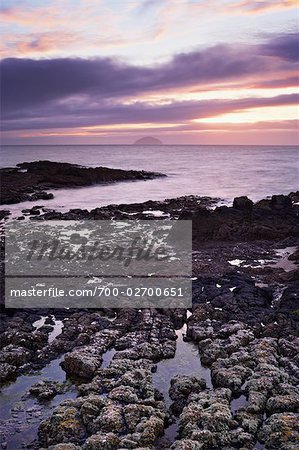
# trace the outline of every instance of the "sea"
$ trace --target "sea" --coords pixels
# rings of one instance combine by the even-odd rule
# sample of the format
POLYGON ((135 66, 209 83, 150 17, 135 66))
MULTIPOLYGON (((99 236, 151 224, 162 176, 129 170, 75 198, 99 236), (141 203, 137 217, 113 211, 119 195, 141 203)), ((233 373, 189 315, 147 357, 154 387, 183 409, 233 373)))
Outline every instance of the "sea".
POLYGON ((239 146, 163 145, 148 146, 128 145, 18 145, 18 146, 1 146, 1 167, 12 167, 19 163, 27 161, 48 160, 73 163, 89 167, 104 166, 114 168, 155 171, 165 173, 167 177, 146 181, 125 182, 68 189, 53 190, 54 199, 45 201, 25 202, 18 205, 9 205, 9 209, 17 213, 22 209, 39 204, 61 211, 67 211, 72 208, 92 209, 96 207, 112 204, 143 202, 147 200, 161 200, 189 195, 218 197, 229 203, 237 196, 246 195, 254 201, 276 194, 286 194, 299 189, 299 146, 239 146))

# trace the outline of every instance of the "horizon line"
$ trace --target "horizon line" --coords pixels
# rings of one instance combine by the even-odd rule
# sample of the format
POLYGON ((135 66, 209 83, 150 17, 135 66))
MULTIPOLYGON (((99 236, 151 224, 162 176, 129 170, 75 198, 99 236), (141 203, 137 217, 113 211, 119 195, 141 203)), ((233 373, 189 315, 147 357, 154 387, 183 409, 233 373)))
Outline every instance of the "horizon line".
POLYGON ((127 146, 134 147, 132 146, 139 147, 158 147, 165 146, 169 147, 178 146, 176 147, 183 146, 187 146, 198 147, 196 146, 209 147, 219 146, 224 147, 240 147, 238 146, 247 147, 299 147, 299 143, 297 144, 186 144, 162 144, 164 143, 158 144, 145 144, 141 145, 133 143, 131 144, 124 143, 104 144, 90 144, 86 143, 78 144, 65 143, 47 144, 0 144, 0 148, 2 146, 12 146, 14 147, 21 146, 19 147, 26 146, 36 147, 41 146, 92 146, 96 147, 101 146, 127 146))

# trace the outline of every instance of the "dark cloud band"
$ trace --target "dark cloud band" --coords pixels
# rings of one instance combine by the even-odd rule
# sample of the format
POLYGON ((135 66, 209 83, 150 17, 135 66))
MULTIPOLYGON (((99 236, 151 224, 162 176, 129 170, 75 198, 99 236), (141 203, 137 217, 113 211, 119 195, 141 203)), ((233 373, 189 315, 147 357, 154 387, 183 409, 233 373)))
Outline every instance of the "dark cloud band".
POLYGON ((1 62, 2 106, 3 129, 47 128, 65 126, 82 126, 102 124, 181 121, 201 117, 207 117, 226 112, 261 106, 284 104, 291 104, 298 99, 293 95, 276 97, 272 99, 252 99, 221 101, 179 102, 155 106, 138 102, 128 105, 122 103, 125 96, 133 99, 146 92, 165 92, 170 89, 179 89, 202 85, 222 83, 228 80, 237 81, 256 77, 269 73, 274 80, 279 76, 280 84, 283 80, 283 73, 289 74, 294 70, 298 55, 296 50, 294 33, 274 38, 267 43, 259 46, 216 46, 200 51, 176 55, 168 62, 151 67, 143 67, 126 64, 110 58, 90 59, 92 60, 70 58, 41 60, 21 59, 6 59, 1 62))

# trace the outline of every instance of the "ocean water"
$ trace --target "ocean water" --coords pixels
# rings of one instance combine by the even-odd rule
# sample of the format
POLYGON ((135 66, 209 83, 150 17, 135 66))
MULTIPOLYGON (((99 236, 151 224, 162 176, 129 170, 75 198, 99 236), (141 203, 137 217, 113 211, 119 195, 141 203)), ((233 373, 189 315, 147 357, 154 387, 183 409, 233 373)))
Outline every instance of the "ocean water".
POLYGON ((40 204, 59 210, 67 210, 71 208, 81 208, 90 209, 100 206, 111 204, 142 202, 148 200, 160 200, 186 195, 196 195, 218 197, 231 201, 235 196, 246 195, 255 201, 273 194, 288 193, 298 189, 299 169, 299 146, 163 146, 95 145, 60 145, 58 146, 3 146, 1 150, 1 167, 10 167, 25 161, 48 160, 75 163, 86 166, 105 166, 115 168, 157 171, 165 173, 168 177, 148 181, 128 182, 71 189, 61 189, 53 191, 55 197, 51 201, 25 202, 19 205, 9 205, 10 210, 18 210, 40 204))

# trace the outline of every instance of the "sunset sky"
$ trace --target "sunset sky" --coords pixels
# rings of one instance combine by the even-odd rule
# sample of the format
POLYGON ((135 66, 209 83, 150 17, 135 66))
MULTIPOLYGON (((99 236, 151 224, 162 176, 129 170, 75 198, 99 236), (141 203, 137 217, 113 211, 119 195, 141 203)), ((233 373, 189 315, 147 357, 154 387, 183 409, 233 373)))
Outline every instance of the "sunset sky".
POLYGON ((1 55, 2 89, 2 142, 8 144, 98 144, 131 143, 142 136, 153 136, 168 144, 298 144, 298 97, 298 2, 294 0, 141 0, 137 1, 125 0, 1 0, 2 22, 1 55))

